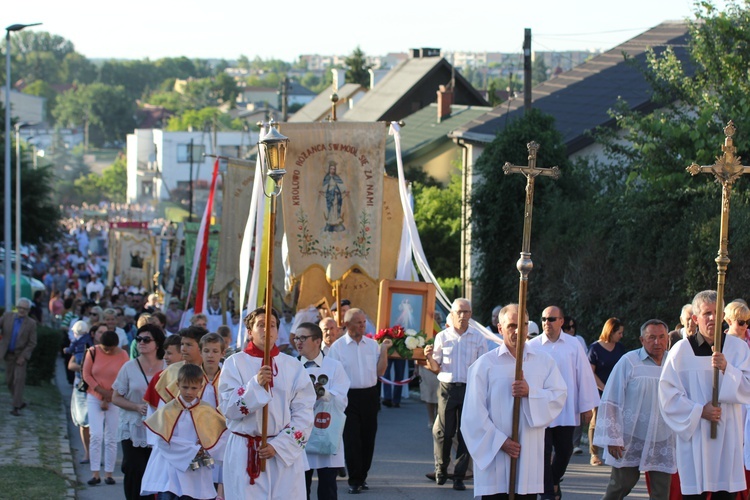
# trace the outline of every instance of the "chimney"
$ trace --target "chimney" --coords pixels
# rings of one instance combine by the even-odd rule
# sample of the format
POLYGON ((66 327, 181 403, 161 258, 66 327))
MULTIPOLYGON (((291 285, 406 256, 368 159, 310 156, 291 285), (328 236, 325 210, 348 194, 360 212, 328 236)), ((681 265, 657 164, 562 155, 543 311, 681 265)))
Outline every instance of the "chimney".
POLYGON ((342 69, 333 68, 331 69, 332 75, 332 80, 335 91, 337 91, 342 88, 345 83, 345 78, 346 70, 342 69))
POLYGON ((437 94, 437 112, 438 114, 437 119, 438 123, 451 115, 451 106, 453 102, 453 91, 451 86, 440 85, 437 94))

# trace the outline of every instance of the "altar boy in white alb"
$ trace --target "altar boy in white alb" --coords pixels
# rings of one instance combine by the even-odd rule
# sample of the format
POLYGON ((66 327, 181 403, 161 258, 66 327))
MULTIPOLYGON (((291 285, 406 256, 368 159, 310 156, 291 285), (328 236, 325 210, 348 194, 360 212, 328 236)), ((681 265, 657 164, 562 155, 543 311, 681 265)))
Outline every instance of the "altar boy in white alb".
POLYGON ((307 463, 304 448, 313 424, 313 406, 316 398, 312 383, 304 367, 297 359, 279 352, 275 344, 277 333, 278 315, 274 310, 269 332, 269 342, 271 346, 271 366, 262 366, 265 341, 265 310, 261 307, 248 315, 245 323, 251 338, 246 349, 227 358, 221 372, 219 387, 221 400, 220 408, 227 420, 227 427, 231 434, 228 439, 224 459, 224 487, 226 500, 263 499, 305 499, 305 471, 307 463), (268 438, 266 447, 261 447, 263 406, 268 406, 268 438), (260 472, 260 459, 265 459, 266 472, 260 472), (263 386, 269 384, 268 392, 263 386))
POLYGON ((516 350, 518 321, 518 304, 509 304, 499 312, 498 332, 502 335, 503 344, 482 356, 469 368, 460 430, 474 463, 474 493, 475 497, 508 499, 511 458, 518 458, 515 499, 531 500, 544 491, 544 469, 541 465, 544 459, 545 429, 562 411, 567 395, 566 386, 552 357, 531 345, 525 345, 523 356, 523 380, 515 381, 516 350), (522 397, 519 425, 519 442, 512 441, 512 412, 514 397, 522 397))
POLYGON ((750 351, 743 340, 730 335, 722 334, 722 352, 713 352, 717 294, 712 289, 697 293, 692 302, 693 320, 698 324, 698 332, 677 342, 668 355, 659 382, 659 397, 662 415, 677 436, 677 466, 683 498, 691 500, 704 498, 712 491, 712 500, 734 499, 736 492, 746 490, 743 457, 743 429, 742 404, 750 404, 750 351), (711 404, 714 366, 719 369, 719 408, 711 404), (711 422, 717 422, 717 436, 714 440, 710 436, 711 422))

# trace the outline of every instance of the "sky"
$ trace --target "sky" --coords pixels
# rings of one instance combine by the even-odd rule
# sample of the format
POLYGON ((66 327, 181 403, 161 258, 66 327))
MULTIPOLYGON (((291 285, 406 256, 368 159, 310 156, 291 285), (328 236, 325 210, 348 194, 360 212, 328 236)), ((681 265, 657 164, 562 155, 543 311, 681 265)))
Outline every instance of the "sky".
POLYGON ((532 28, 532 50, 607 50, 666 20, 693 18, 693 0, 575 0, 568 2, 557 0, 474 0, 459 2, 412 0, 398 0, 319 2, 307 0, 182 0, 131 0, 116 3, 86 0, 29 0, 8 2, 0 10, 1 26, 39 22, 44 24, 28 29, 44 31, 64 37, 73 43, 77 51, 89 59, 105 58, 134 59, 172 57, 237 59, 241 55, 294 62, 301 54, 348 55, 358 46, 368 55, 384 55, 390 52, 404 52, 417 47, 436 47, 445 51, 496 52, 521 52, 525 28, 532 28))

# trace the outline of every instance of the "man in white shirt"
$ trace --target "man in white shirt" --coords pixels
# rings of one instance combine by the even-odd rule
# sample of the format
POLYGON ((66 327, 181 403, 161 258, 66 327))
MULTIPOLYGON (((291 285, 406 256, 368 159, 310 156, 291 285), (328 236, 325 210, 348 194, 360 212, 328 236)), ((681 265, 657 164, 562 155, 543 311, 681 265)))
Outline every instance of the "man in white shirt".
POLYGON ((450 454, 453 437, 457 434, 458 442, 454 472, 454 489, 461 491, 466 489, 463 481, 468 468, 469 456, 460 428, 461 424, 461 416, 466 388, 468 370, 472 363, 487 351, 487 342, 481 334, 468 325, 473 311, 469 300, 460 297, 453 302, 450 313, 452 326, 438 333, 433 346, 426 346, 425 354, 430 370, 438 373, 437 377, 440 383, 438 391, 438 417, 433 429, 436 484, 443 485, 447 480, 447 469, 450 462, 450 454))
POLYGON ((369 488, 366 481, 372 461, 377 430, 377 419, 379 396, 377 381, 384 374, 387 364, 387 352, 392 343, 388 338, 380 344, 364 335, 366 327, 366 315, 361 309, 351 308, 345 313, 345 323, 347 334, 338 339, 330 349, 329 356, 342 363, 351 383, 348 395, 347 417, 343 435, 346 465, 348 472, 349 494, 357 494, 369 488))
MULTIPOLYGON (((300 360, 311 377, 315 377, 316 403, 314 410, 316 427, 324 424, 317 420, 328 421, 331 426, 330 420, 338 416, 319 405, 333 402, 342 421, 347 404, 347 398, 350 382, 342 364, 330 356, 324 355, 321 350, 323 334, 319 326, 312 323, 302 323, 297 329, 295 339, 296 347, 300 355, 300 360), (320 412, 325 412, 328 417, 318 418, 320 412)), ((310 469, 305 472, 307 493, 309 498, 313 474, 317 469, 318 477, 317 499, 322 500, 336 500, 337 496, 336 478, 340 467, 344 466, 345 462, 344 457, 343 440, 340 436, 337 450, 333 453, 327 454, 313 452, 307 447, 306 452, 310 469)))
POLYGON ((523 350, 523 380, 515 381, 517 331, 518 325, 518 304, 509 304, 499 312, 498 331, 502 334, 503 342, 500 347, 480 357, 469 369, 461 429, 468 449, 474 462, 474 496, 485 498, 508 498, 511 458, 519 459, 515 490, 517 500, 533 500, 544 490, 544 473, 539 464, 543 460, 545 428, 562 411, 568 390, 553 359, 547 354, 528 345, 523 350), (521 409, 519 423, 519 442, 512 441, 513 408, 515 396, 521 398, 521 409))
POLYGON ((583 347, 577 340, 566 334, 561 334, 564 317, 562 309, 557 306, 549 306, 543 310, 542 322, 543 333, 529 341, 529 345, 549 354, 555 361, 568 390, 568 395, 562 413, 550 424, 545 433, 545 450, 544 465, 545 488, 541 500, 552 500, 561 496, 559 484, 567 468, 573 449, 573 435, 575 427, 590 422, 593 408, 599 405, 599 395, 592 370, 583 347), (551 457, 554 448, 554 461, 551 457))
POLYGON ((668 344, 667 324, 660 320, 651 318, 640 327, 642 348, 626 353, 615 366, 605 387, 597 414, 597 423, 593 443, 607 450, 604 462, 612 466, 610 478, 603 500, 619 500, 627 496, 639 480, 641 471, 648 473, 651 499, 669 499, 672 474, 676 471, 674 434, 660 413, 658 393, 659 381, 668 344))
POLYGON ((677 466, 683 498, 691 500, 706 498, 709 491, 713 500, 726 500, 735 498, 735 493, 746 489, 743 458, 743 430, 742 405, 750 404, 750 351, 742 339, 723 333, 722 352, 713 352, 717 294, 712 289, 697 293, 692 302, 693 321, 697 323, 698 332, 677 343, 668 353, 659 383, 659 397, 661 412, 666 422, 677 435, 677 466), (719 406, 715 408, 711 402, 714 367, 719 369, 719 406), (710 434, 711 422, 717 422, 717 438, 711 439, 710 434))

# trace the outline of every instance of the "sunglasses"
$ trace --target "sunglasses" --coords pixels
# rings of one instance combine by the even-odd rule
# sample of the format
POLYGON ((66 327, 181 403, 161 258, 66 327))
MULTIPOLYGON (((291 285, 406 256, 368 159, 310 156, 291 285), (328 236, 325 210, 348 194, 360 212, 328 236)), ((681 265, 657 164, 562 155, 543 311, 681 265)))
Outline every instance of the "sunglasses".
POLYGON ((137 343, 142 343, 147 344, 153 341, 154 339, 150 337, 144 337, 138 336, 134 338, 137 343))
POLYGON ((750 325, 750 320, 736 320, 736 322, 739 326, 743 327, 747 325, 750 325))
POLYGON ((561 318, 557 317, 554 317, 554 316, 552 317, 541 317, 542 322, 554 322, 561 318))

